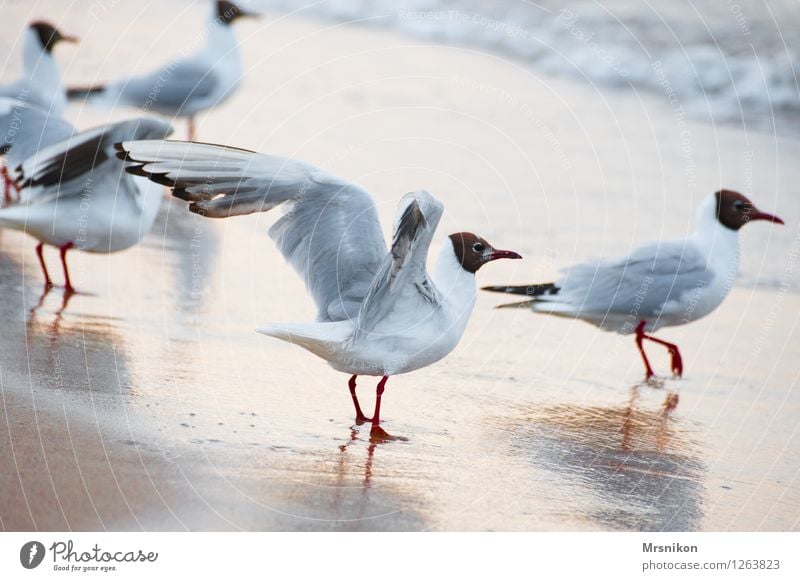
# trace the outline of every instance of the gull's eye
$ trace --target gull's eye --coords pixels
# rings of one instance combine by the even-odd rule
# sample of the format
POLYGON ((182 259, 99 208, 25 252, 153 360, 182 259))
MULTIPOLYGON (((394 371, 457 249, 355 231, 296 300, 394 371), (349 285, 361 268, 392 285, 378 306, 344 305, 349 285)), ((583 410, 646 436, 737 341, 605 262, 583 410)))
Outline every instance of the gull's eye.
POLYGON ((744 210, 745 206, 745 203, 741 200, 735 200, 732 205, 735 210, 740 212, 744 210))
POLYGON ((480 253, 484 251, 485 247, 482 243, 478 242, 477 242, 473 244, 472 249, 475 253, 480 253))

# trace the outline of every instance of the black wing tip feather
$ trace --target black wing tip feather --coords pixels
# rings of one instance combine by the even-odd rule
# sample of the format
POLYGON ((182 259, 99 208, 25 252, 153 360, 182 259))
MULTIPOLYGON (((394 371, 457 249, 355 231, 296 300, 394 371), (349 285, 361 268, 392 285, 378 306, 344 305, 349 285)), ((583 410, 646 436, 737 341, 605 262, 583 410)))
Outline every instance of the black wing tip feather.
POLYGON ((397 227, 396 236, 398 240, 403 239, 414 240, 419 231, 427 226, 427 221, 423 212, 417 200, 413 200, 404 211, 400 219, 397 227))
POLYGON ((553 283, 541 283, 535 284, 514 286, 508 285, 498 285, 482 287, 481 289, 486 291, 522 295, 533 297, 548 295, 557 295, 561 289, 553 283))
POLYGON ((116 157, 121 160, 132 164, 125 167, 125 171, 129 174, 146 178, 156 183, 169 187, 175 187, 175 181, 169 178, 165 174, 148 172, 143 169, 147 162, 133 158, 128 150, 124 146, 123 142, 113 144, 113 146, 116 151, 116 157))
POLYGON ((105 85, 92 85, 94 86, 82 87, 69 87, 66 89, 66 93, 68 100, 77 100, 82 98, 85 99, 93 94, 103 92, 105 89, 105 85))
POLYGON ((123 142, 118 142, 113 144, 113 147, 116 151, 116 157, 121 160, 126 161, 133 161, 130 156, 129 151, 125 149, 123 142))

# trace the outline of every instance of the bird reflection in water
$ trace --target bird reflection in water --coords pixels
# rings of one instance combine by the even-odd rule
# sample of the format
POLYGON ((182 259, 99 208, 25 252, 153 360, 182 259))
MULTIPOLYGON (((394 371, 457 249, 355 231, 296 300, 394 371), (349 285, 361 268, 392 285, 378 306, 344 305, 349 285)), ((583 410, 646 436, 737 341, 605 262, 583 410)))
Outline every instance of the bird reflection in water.
MULTIPOLYGON (((336 471, 337 479, 336 485, 343 488, 345 480, 349 474, 347 467, 349 458, 348 454, 350 447, 356 445, 360 442, 358 427, 351 427, 348 441, 338 447, 339 454, 336 471)), ((367 449, 367 457, 364 466, 363 473, 362 488, 366 490, 371 486, 375 456, 375 452, 378 447, 386 442, 378 438, 374 438, 370 437, 367 449)))
MULTIPOLYGON (((637 436, 636 428, 641 428, 641 424, 638 419, 639 415, 636 412, 636 403, 640 395, 640 388, 644 386, 652 386, 652 380, 646 380, 644 384, 632 386, 628 404, 623 413, 623 421, 621 431, 622 436, 621 449, 631 452, 635 449, 632 444, 637 436)), ((679 395, 676 391, 668 392, 662 405, 662 409, 657 419, 658 428, 655 435, 656 448, 659 452, 665 449, 667 443, 663 438, 670 433, 667 424, 671 413, 676 409, 679 402, 679 395)))
MULTIPOLYGON (((70 290, 65 290, 61 296, 60 306, 54 311, 52 320, 49 324, 49 328, 51 339, 53 341, 58 334, 63 317, 63 313, 67 308, 70 301, 76 293, 70 290)), ((30 314, 27 323, 29 329, 37 323, 37 317, 38 313, 44 306, 47 298, 53 288, 53 285, 46 285, 40 297, 35 305, 30 310, 30 314)))
POLYGON ((60 292, 56 289, 46 288, 37 301, 27 312, 27 318, 19 326, 13 324, 3 346, 8 359, 18 364, 21 373, 30 373, 27 369, 35 369, 40 380, 50 388, 75 392, 88 389, 117 394, 121 394, 120 385, 127 385, 127 361, 125 345, 116 328, 116 321, 107 316, 92 312, 94 298, 92 294, 60 292))
MULTIPOLYGON (((677 392, 670 392, 663 403, 656 409, 642 401, 644 384, 632 387, 627 405, 616 407, 561 405, 529 409, 512 421, 512 453, 525 455, 538 469, 543 469, 556 477, 556 485, 550 488, 557 497, 552 505, 566 507, 580 520, 588 519, 606 528, 628 530, 696 530, 703 517, 702 501, 706 469, 700 458, 700 445, 691 438, 691 428, 673 414, 679 400, 677 392)), ((653 390, 648 386, 646 396, 650 396, 653 390)))

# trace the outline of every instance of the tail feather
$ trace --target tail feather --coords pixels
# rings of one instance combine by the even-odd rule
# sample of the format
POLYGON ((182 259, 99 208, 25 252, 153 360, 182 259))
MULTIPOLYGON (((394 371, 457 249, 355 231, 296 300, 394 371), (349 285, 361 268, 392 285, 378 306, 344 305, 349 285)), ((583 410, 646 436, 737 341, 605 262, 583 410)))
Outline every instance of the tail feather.
POLYGON ((291 323, 268 323, 260 326, 255 330, 259 333, 297 345, 326 360, 330 361, 332 356, 335 356, 340 345, 351 337, 353 332, 353 324, 349 321, 341 321, 337 322, 291 323))
POLYGON ((67 96, 68 100, 77 100, 86 99, 94 95, 104 92, 106 88, 105 85, 92 85, 94 86, 82 87, 71 87, 67 88, 67 96))
POLYGON ((482 290, 521 295, 532 297, 538 297, 548 295, 557 295, 561 289, 553 283, 542 283, 540 284, 535 284, 515 286, 504 285, 483 287, 482 290))

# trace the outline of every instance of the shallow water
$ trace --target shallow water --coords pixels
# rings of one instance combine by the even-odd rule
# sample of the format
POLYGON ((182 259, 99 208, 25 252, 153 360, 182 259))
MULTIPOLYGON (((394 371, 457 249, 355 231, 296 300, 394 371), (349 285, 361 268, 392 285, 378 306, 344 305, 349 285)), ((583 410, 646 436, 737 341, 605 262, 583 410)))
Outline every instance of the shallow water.
MULTIPOLYGON (((387 430, 409 441, 370 444, 367 427, 354 427, 346 377, 298 348, 260 336, 253 330, 260 322, 310 320, 315 312, 297 277, 282 261, 265 232, 275 217, 266 214, 221 221, 202 220, 176 202, 165 206, 155 229, 138 248, 108 257, 75 254, 70 258, 78 294, 65 303, 58 287, 43 297, 32 241, 15 232, 0 232, 0 378, 5 426, 0 430, 0 524, 5 529, 514 530, 796 530, 800 528, 798 350, 798 227, 800 211, 793 188, 800 177, 798 142, 680 120, 657 99, 599 91, 534 75, 512 63, 452 47, 427 46, 385 32, 274 17, 242 27, 248 82, 232 101, 200 119, 201 139, 301 157, 358 181, 374 192, 385 227, 402 193, 425 186, 444 201, 446 210, 435 245, 450 231, 474 229, 499 246, 520 251, 527 260, 493 264, 480 272, 479 284, 543 281, 574 260, 623 253, 640 240, 683 235, 691 229, 692 206, 722 183, 743 191, 787 221, 784 229, 756 223, 743 231, 742 275, 723 306, 705 320, 660 334, 682 345, 687 377, 641 386, 642 367, 631 339, 599 332, 586 324, 491 308, 502 300, 482 293, 462 344, 437 365, 389 381, 382 408, 387 430)), ((113 17, 131 27, 103 52, 98 48, 114 27, 67 16, 87 47, 66 66, 76 83, 117 74, 122 63, 138 69, 180 45, 178 34, 152 49, 131 53, 129 32, 147 30, 135 7, 125 5, 113 17)), ((106 120, 102 111, 71 109, 70 114, 82 127, 106 120)), ((358 393, 369 410, 375 378, 360 378, 358 393)), ((667 353, 650 348, 656 372, 667 373, 667 353)))

